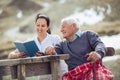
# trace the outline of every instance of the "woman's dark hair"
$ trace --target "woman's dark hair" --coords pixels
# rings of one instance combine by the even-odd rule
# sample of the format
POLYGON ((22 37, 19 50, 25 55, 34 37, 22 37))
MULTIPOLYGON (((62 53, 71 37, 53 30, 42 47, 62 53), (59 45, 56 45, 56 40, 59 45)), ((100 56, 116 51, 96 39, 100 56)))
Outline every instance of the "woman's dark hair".
MULTIPOLYGON (((36 18, 35 22, 36 21, 40 18, 42 18, 46 20, 47 24, 47 26, 50 26, 50 20, 48 16, 44 15, 43 15, 39 13, 40 14, 37 14, 36 18)), ((51 34, 51 32, 50 27, 47 31, 47 33, 51 34)))

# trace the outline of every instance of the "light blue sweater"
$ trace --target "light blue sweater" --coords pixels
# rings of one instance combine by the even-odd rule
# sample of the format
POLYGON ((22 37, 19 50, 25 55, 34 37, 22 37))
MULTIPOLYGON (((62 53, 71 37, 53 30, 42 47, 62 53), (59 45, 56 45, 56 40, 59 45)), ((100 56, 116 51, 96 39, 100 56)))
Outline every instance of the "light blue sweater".
POLYGON ((105 46, 104 44, 100 39, 96 33, 91 31, 83 31, 85 32, 81 32, 81 36, 74 40, 75 41, 70 42, 66 40, 65 40, 61 42, 55 46, 55 51, 59 54, 69 54, 70 56, 68 60, 66 60, 66 62, 68 65, 68 69, 71 70, 78 66, 79 65, 80 65, 84 63, 88 62, 86 58, 85 59, 85 55, 90 53, 91 51, 95 51, 103 57, 106 53, 106 51, 107 51, 105 46))

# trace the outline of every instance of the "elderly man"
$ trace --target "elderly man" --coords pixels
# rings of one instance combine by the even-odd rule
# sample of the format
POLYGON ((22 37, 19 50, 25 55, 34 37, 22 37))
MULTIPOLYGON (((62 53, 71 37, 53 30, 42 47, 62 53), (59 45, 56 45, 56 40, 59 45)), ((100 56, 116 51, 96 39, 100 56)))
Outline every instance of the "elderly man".
MULTIPOLYGON (((106 51, 107 51, 105 46, 103 42, 101 41, 99 37, 95 32, 91 31, 87 31, 81 32, 79 29, 79 21, 78 23, 77 19, 73 18, 65 18, 61 20, 61 31, 65 40, 64 40, 55 46, 55 52, 58 54, 69 54, 70 56, 68 60, 66 60, 67 65, 68 63, 68 68, 69 70, 73 70, 76 67, 84 63, 88 63, 86 62, 91 61, 93 63, 94 63, 99 60, 103 58, 104 55, 105 57, 106 51)), ((53 48, 49 47, 46 50, 46 54, 53 54, 51 49, 53 48)))

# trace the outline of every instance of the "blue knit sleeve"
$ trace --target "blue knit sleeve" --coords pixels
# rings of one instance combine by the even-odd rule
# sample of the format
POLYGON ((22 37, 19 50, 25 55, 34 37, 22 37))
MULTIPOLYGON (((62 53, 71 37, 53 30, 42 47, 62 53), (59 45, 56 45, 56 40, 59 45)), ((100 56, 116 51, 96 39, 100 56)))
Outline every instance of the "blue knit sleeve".
POLYGON ((92 31, 87 31, 87 36, 90 44, 94 51, 96 51, 99 55, 100 53, 101 57, 105 56, 105 55, 107 51, 107 50, 104 44, 99 37, 98 34, 92 31))
POLYGON ((60 42, 59 43, 55 45, 55 50, 57 54, 62 54, 63 53, 62 50, 62 41, 60 42))

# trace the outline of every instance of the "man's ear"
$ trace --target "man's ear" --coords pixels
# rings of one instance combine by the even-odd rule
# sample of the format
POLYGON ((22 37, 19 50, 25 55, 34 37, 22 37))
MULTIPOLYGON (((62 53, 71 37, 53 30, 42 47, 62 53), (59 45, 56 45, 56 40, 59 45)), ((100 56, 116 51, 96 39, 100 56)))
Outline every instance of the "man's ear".
POLYGON ((71 24, 74 26, 72 27, 77 27, 76 24, 76 23, 71 24))

